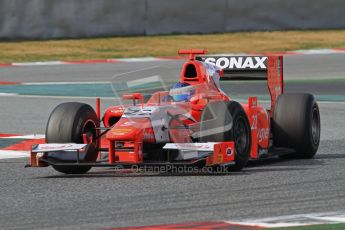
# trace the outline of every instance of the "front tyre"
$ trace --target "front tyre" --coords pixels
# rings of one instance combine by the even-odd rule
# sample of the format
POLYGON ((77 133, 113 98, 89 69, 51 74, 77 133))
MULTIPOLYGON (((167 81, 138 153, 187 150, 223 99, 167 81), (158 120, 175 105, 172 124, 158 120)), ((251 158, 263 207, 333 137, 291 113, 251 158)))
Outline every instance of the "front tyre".
POLYGON ((230 171, 239 171, 246 165, 248 161, 250 156, 251 146, 251 131, 249 122, 246 114, 242 106, 238 102, 232 101, 227 102, 221 101, 217 101, 208 103, 202 114, 201 119, 201 133, 200 142, 215 142, 234 141, 235 145, 235 165, 229 166, 225 168, 230 171))
MULTIPOLYGON (((89 162, 95 162, 97 158, 97 152, 95 148, 97 144, 96 140, 97 136, 96 128, 99 127, 99 121, 95 112, 91 106, 83 103, 73 102, 66 102, 58 105, 52 112, 48 120, 46 131, 46 143, 83 143, 83 135, 85 134, 88 140, 93 140, 92 143, 86 143, 91 145, 89 146, 87 152, 87 157, 86 157, 89 162)), ((85 173, 92 168, 88 166, 81 166, 77 167, 69 166, 52 166, 57 171, 68 174, 78 174, 85 173)))

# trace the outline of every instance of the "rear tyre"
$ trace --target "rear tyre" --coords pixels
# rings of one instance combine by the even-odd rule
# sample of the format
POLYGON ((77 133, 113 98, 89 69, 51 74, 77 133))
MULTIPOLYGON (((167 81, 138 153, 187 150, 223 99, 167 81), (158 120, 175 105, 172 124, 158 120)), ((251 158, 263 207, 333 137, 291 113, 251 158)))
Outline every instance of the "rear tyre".
POLYGON ((294 149, 295 153, 281 157, 289 158, 293 157, 300 158, 312 158, 317 152, 320 140, 320 132, 321 130, 319 109, 316 101, 313 95, 309 94, 284 94, 279 96, 275 109, 273 119, 272 129, 274 140, 274 146, 294 149))
POLYGON ((227 102, 219 101, 208 103, 202 114, 201 119, 201 133, 200 142, 211 142, 234 141, 236 154, 235 155, 235 164, 224 168, 229 171, 239 171, 246 165, 248 161, 250 156, 251 144, 251 131, 248 119, 246 114, 244 110, 241 105, 237 102, 233 101, 227 102))
MULTIPOLYGON (((88 162, 95 162, 97 158, 97 152, 94 146, 97 146, 96 139, 97 135, 96 128, 99 127, 99 122, 97 116, 95 112, 91 106, 83 103, 73 102, 67 102, 59 105, 53 110, 48 120, 46 131, 46 143, 83 143, 83 134, 86 134, 89 140, 93 139, 93 141, 88 148, 86 158, 88 162)), ((67 166, 52 166, 57 171, 68 174, 80 174, 85 173, 92 168, 88 166, 75 167, 67 166)))

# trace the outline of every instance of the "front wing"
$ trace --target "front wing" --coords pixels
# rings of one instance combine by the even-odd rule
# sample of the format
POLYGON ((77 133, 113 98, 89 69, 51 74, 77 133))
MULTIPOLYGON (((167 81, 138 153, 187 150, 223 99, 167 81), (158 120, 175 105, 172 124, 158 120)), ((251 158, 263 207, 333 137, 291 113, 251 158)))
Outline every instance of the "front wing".
MULTIPOLYGON (((45 167, 51 165, 64 166, 73 166, 77 167, 81 166, 104 167, 113 167, 115 166, 130 167, 134 165, 140 166, 185 165, 195 165, 204 162, 205 166, 222 165, 229 165, 234 163, 235 158, 235 154, 234 142, 210 142, 206 143, 169 143, 164 146, 163 149, 168 150, 179 150, 180 154, 180 158, 173 162, 146 161, 134 163, 133 162, 119 161, 111 162, 107 159, 99 159, 95 162, 86 161, 87 150, 89 146, 85 144, 64 143, 58 144, 45 144, 32 146, 30 157, 30 162, 26 167, 45 167)), ((128 154, 135 154, 135 152, 128 152, 128 154)))

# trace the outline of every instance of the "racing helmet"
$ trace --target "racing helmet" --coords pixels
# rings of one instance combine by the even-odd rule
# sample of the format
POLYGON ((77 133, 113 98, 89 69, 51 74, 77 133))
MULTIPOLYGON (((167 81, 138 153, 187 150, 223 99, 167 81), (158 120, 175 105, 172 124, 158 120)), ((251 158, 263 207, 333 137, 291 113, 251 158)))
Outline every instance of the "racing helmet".
POLYGON ((186 83, 179 82, 175 84, 174 84, 171 89, 171 95, 172 99, 176 102, 188 101, 192 96, 192 92, 191 91, 187 91, 183 92, 182 90, 180 93, 178 89, 188 86, 190 86, 190 84, 186 83))

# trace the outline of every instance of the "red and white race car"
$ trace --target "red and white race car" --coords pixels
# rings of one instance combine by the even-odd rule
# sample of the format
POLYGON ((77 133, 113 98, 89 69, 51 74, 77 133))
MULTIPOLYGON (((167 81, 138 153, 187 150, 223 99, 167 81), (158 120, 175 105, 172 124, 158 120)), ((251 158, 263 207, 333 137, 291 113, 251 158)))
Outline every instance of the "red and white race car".
MULTIPOLYGON (((59 172, 70 174, 87 172, 93 167, 120 167, 173 166, 191 166, 220 168, 231 171, 241 170, 248 161, 279 154, 286 153, 290 156, 301 158, 312 158, 317 151, 320 140, 320 116, 318 106, 313 96, 309 94, 283 94, 283 58, 279 56, 205 56, 206 50, 180 50, 178 54, 189 54, 189 60, 185 62, 179 79, 172 89, 154 92, 146 102, 144 94, 132 91, 122 95, 122 100, 132 100, 131 104, 108 107, 101 117, 99 99, 96 100, 96 112, 90 105, 76 102, 62 103, 55 108, 49 118, 46 130, 46 144, 34 145, 31 150, 30 167, 45 167, 50 165, 59 172), (257 97, 249 97, 245 103, 236 102, 220 88, 220 80, 249 80, 266 80, 271 100, 269 109, 259 105, 257 97), (281 149, 294 150, 285 152, 281 149)), ((120 91, 130 85, 140 91, 141 76, 138 72, 139 79, 135 81, 121 82, 126 85, 118 87, 120 91)))

